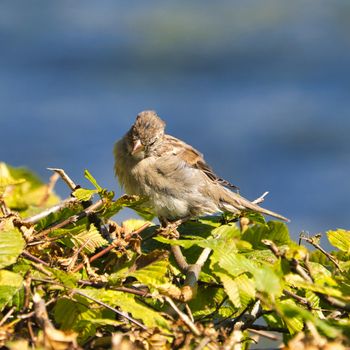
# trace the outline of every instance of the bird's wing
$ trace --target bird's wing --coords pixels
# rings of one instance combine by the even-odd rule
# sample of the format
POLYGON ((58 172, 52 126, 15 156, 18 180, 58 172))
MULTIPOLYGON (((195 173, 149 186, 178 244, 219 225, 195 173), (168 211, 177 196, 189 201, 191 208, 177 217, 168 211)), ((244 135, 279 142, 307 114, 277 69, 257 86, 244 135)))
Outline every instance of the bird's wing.
POLYGON ((209 179, 222 185, 229 188, 238 189, 238 187, 223 179, 216 175, 212 168, 206 163, 204 159, 202 154, 191 146, 180 140, 174 137, 169 135, 165 135, 165 141, 162 146, 158 149, 159 155, 169 155, 171 154, 178 157, 183 161, 189 166, 202 171, 209 179))

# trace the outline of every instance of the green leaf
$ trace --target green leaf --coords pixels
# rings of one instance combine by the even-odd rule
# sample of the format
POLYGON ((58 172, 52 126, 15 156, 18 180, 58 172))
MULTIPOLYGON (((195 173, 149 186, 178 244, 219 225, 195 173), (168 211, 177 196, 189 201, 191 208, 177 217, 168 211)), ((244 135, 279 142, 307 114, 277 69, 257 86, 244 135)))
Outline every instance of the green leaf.
POLYGON ((84 174, 85 178, 89 180, 94 186, 97 189, 95 190, 101 191, 104 189, 98 184, 96 180, 87 169, 85 169, 84 174))
POLYGON ((15 263, 18 257, 22 252, 24 248, 25 243, 21 233, 15 228, 14 228, 12 223, 8 220, 0 222, 0 268, 6 267, 15 263))
POLYGON ((9 167, 4 163, 2 162, 0 162, 0 194, 2 194, 4 190, 7 186, 12 186, 20 184, 26 181, 23 178, 17 179, 12 176, 11 175, 9 167))
POLYGON ((208 241, 202 238, 198 239, 186 239, 180 240, 182 239, 173 240, 175 239, 170 239, 160 236, 152 238, 155 240, 162 243, 176 246, 180 246, 186 249, 188 249, 192 247, 193 246, 199 246, 203 247, 203 245, 207 245, 204 242, 208 241))
POLYGON ((258 291, 266 293, 269 297, 273 296, 274 297, 279 297, 282 293, 282 280, 274 270, 270 267, 265 265, 257 269, 253 272, 256 288, 258 291))
POLYGON ((66 288, 74 288, 77 286, 79 278, 78 274, 76 275, 72 273, 52 268, 47 268, 66 288))
POLYGON ((243 273, 248 272, 253 273, 257 269, 255 265, 242 255, 224 248, 220 247, 215 249, 211 257, 211 261, 215 269, 215 263, 218 263, 221 268, 228 272, 231 276, 235 277, 243 273))
POLYGON ((227 274, 224 272, 219 272, 217 268, 215 272, 215 273, 220 279, 223 284, 225 290, 227 294, 234 306, 238 308, 241 307, 241 303, 238 285, 237 285, 236 281, 227 274))
POLYGON ((87 253, 91 253, 95 252, 96 249, 106 245, 108 244, 107 240, 105 240, 95 226, 92 224, 87 232, 85 229, 84 231, 72 236, 71 239, 74 245, 78 248, 83 247, 83 251, 87 253))
MULTIPOLYGON (((226 300, 226 295, 222 287, 209 285, 198 285, 198 289, 197 292, 196 297, 189 301, 189 306, 191 310, 194 317, 203 317, 215 312, 222 303, 226 300)), ((230 310, 230 316, 234 311, 235 310, 230 310)))
POLYGON ((82 343, 92 336, 96 334, 97 327, 104 324, 101 322, 96 321, 103 318, 106 322, 104 323, 108 325, 108 321, 112 322, 118 322, 113 319, 115 315, 111 311, 104 308, 91 308, 91 304, 87 299, 75 294, 74 299, 69 299, 65 297, 58 300, 54 308, 54 316, 55 320, 60 326, 62 330, 76 331, 79 335, 80 342, 82 343))
POLYGON ((115 201, 110 201, 105 205, 103 213, 103 217, 109 218, 116 214, 125 207, 130 208, 136 211, 142 217, 147 220, 151 220, 154 216, 154 214, 151 209, 148 208, 146 204, 148 199, 142 197, 129 195, 124 195, 115 201))
POLYGON ((6 305, 8 305, 19 291, 22 287, 23 283, 23 279, 21 275, 10 271, 4 270, 0 270, 0 311, 2 311, 6 305))
POLYGON ((161 287, 165 285, 171 283, 167 277, 169 262, 166 260, 160 260, 153 263, 131 273, 129 273, 129 276, 135 277, 138 281, 150 287, 156 288, 161 287))
POLYGON ((277 303, 277 307, 280 315, 286 324, 288 329, 292 335, 293 334, 302 331, 304 326, 303 318, 306 318, 303 314, 304 309, 302 309, 295 304, 294 300, 290 299, 286 299, 277 303))
POLYGON ((350 253, 350 231, 349 231, 342 229, 338 229, 335 231, 327 231, 327 236, 331 244, 335 247, 348 254, 350 253))
POLYGON ((113 307, 119 307, 122 311, 127 312, 131 314, 134 319, 140 320, 148 327, 157 327, 165 331, 169 330, 170 326, 169 322, 162 316, 157 312, 137 300, 134 295, 116 291, 101 289, 97 290, 88 288, 81 291, 84 293, 108 304, 113 307))
POLYGON ((89 201, 97 192, 98 194, 98 190, 92 190, 81 188, 79 188, 73 192, 72 195, 76 198, 81 201, 89 201))
POLYGON ((260 242, 264 239, 268 239, 273 241, 277 246, 286 245, 290 244, 291 242, 289 234, 287 225, 283 223, 275 221, 270 221, 265 225, 257 224, 248 228, 242 235, 242 239, 251 243, 254 249, 266 249, 265 245, 260 242))

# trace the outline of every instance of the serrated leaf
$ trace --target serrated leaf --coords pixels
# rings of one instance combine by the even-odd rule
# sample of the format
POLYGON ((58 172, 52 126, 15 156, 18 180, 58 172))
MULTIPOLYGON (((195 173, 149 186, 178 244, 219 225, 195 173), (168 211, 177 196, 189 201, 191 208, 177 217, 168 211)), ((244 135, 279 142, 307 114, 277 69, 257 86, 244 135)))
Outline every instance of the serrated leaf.
POLYGON ((15 263, 18 257, 22 252, 24 248, 25 243, 21 233, 17 229, 13 227, 12 223, 9 221, 3 221, 0 226, 0 268, 6 267, 15 263))
POLYGON ((212 236, 216 238, 216 239, 220 238, 221 240, 228 241, 241 236, 241 232, 237 226, 236 224, 227 224, 216 228, 212 230, 212 236))
POLYGON ((114 201, 108 201, 104 208, 103 215, 105 218, 109 218, 116 214, 125 207, 130 208, 136 211, 142 217, 147 220, 151 220, 154 216, 154 214, 151 209, 144 205, 147 203, 147 199, 145 198, 133 195, 123 195, 123 196, 114 201))
POLYGON ((304 326, 303 318, 300 313, 301 308, 297 306, 296 305, 293 299, 286 299, 277 303, 278 310, 280 315, 286 324, 291 334, 293 334, 302 331, 302 330, 304 326))
POLYGON ((350 231, 348 231, 343 229, 339 229, 335 231, 329 230, 331 231, 327 231, 327 235, 328 239, 333 246, 348 254, 350 253, 350 231))
MULTIPOLYGON (((210 314, 216 311, 223 303, 227 297, 225 292, 224 292, 222 287, 218 287, 205 285, 199 285, 197 292, 196 297, 189 301, 189 306, 194 317, 202 317, 210 314)), ((231 304, 232 309, 230 311, 230 316, 235 311, 231 304)))
POLYGON ((199 239, 179 239, 175 240, 166 238, 161 236, 160 236, 152 238, 155 240, 162 243, 176 246, 180 246, 186 249, 188 249, 192 247, 193 246, 197 245, 201 246, 206 240, 201 238, 199 239))
POLYGON ((22 276, 19 274, 10 271, 4 270, 0 270, 0 311, 2 311, 6 305, 8 305, 12 300, 16 293, 22 288, 23 280, 22 276))
POLYGON ((151 225, 155 225, 154 224, 148 221, 140 219, 130 219, 123 221, 122 226, 124 230, 125 234, 127 234, 135 231, 145 224, 147 223, 151 225))
POLYGON ((242 274, 235 278, 235 281, 238 287, 240 296, 240 300, 242 305, 242 307, 246 307, 256 296, 256 290, 255 286, 254 281, 245 274, 242 274))
POLYGON ((78 275, 72 274, 74 273, 67 272, 60 270, 51 268, 47 268, 66 288, 75 288, 77 285, 79 279, 78 275))
POLYGON ((74 245, 79 248, 83 246, 83 251, 84 251, 88 253, 93 253, 96 249, 106 245, 108 244, 107 240, 105 240, 95 226, 92 224, 89 229, 88 231, 84 231, 79 233, 79 234, 72 236, 71 239, 74 245))
POLYGON ((282 281, 274 270, 270 267, 265 265, 260 267, 260 268, 255 270, 253 273, 256 289, 261 292, 263 292, 270 296, 279 297, 282 293, 282 281))
POLYGON ((140 320, 148 327, 158 327, 163 330, 166 331, 170 329, 170 325, 168 321, 162 316, 157 312, 141 303, 137 300, 134 295, 116 291, 102 289, 98 290, 90 289, 91 288, 82 290, 82 292, 97 299, 106 303, 114 307, 119 307, 122 311, 127 312, 131 314, 133 318, 140 320))
POLYGON ((97 192, 98 194, 98 190, 93 190, 81 188, 79 188, 73 192, 72 195, 76 198, 81 201, 89 201, 97 192))
POLYGON ((272 240, 277 246, 286 245, 290 244, 291 242, 289 234, 287 225, 283 223, 275 221, 270 221, 265 225, 257 224, 250 227, 244 232, 242 236, 242 240, 246 240, 252 244, 254 249, 266 249, 265 245, 260 242, 264 239, 272 240))
POLYGON ((256 270, 256 266, 252 263, 246 258, 242 255, 220 247, 214 250, 214 254, 212 254, 211 259, 212 264, 218 263, 220 267, 227 271, 231 276, 235 277, 243 273, 248 272, 252 273, 256 270))
POLYGON ((169 279, 166 277, 167 275, 169 263, 167 260, 160 260, 153 263, 131 273, 128 274, 136 279, 140 282, 150 287, 156 288, 161 287, 165 285, 170 283, 169 279))
POLYGON ((102 187, 98 184, 96 180, 87 169, 85 169, 84 174, 85 178, 89 180, 95 187, 97 191, 102 191, 102 187))
POLYGON ((225 291, 230 299, 234 306, 238 308, 241 307, 241 303, 238 285, 237 285, 236 281, 227 274, 223 272, 219 272, 218 269, 215 271, 215 275, 217 275, 220 279, 223 284, 225 291))
POLYGON ((58 300, 54 308, 54 316, 55 320, 63 330, 72 330, 79 333, 79 339, 82 343, 96 333, 97 328, 101 323, 95 321, 103 318, 108 324, 108 320, 113 323, 118 321, 113 320, 114 314, 109 310, 101 308, 91 308, 89 301, 75 294, 74 299, 69 299, 65 297, 58 300))

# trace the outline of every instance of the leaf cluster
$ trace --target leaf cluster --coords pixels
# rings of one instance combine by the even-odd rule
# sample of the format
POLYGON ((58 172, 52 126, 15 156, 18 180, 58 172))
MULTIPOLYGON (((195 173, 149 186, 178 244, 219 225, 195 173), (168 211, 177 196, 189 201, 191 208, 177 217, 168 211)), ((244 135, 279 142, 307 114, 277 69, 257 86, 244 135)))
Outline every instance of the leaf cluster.
POLYGON ((277 221, 267 221, 260 215, 233 217, 212 216, 186 222, 179 227, 180 239, 172 239, 151 222, 152 212, 146 205, 145 199, 134 196, 123 196, 114 200, 114 193, 101 187, 87 170, 85 174, 93 189, 72 188, 72 198, 62 201, 55 195, 50 185, 45 184, 27 169, 15 169, 1 162, 0 167, 0 345, 12 349, 30 347, 51 349, 112 348, 149 349, 234 349, 248 349, 257 336, 275 338, 284 342, 286 350, 295 347, 296 342, 322 349, 328 344, 335 344, 340 349, 350 346, 350 231, 340 229, 327 232, 328 240, 334 248, 334 252, 326 252, 320 245, 319 236, 301 236, 301 242, 317 248, 310 249, 293 241, 285 224, 277 221), (141 217, 117 224, 118 212, 126 207, 134 209, 141 217), (182 268, 172 253, 176 247, 180 250, 189 267, 182 268), (241 220, 249 218, 249 225, 240 225, 241 220), (197 271, 197 276, 191 276, 191 271, 197 271), (209 253, 203 258, 203 251, 209 253))

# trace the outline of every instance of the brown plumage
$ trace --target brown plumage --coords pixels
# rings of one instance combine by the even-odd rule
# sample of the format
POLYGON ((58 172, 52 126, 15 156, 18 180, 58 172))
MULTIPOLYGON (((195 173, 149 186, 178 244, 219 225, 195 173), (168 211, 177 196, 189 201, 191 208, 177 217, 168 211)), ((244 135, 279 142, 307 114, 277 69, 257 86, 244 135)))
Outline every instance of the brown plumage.
POLYGON ((115 172, 121 185, 128 194, 134 194, 148 197, 148 204, 163 223, 220 212, 227 212, 238 213, 243 210, 251 210, 286 221, 290 221, 281 215, 261 207, 253 203, 229 189, 235 186, 217 176, 212 169, 205 161, 202 154, 186 143, 172 136, 165 134, 165 122, 159 118, 155 111, 143 111, 138 115, 134 124, 125 136, 116 143, 114 151, 115 157, 115 172))

